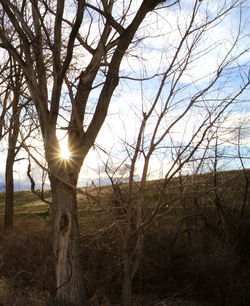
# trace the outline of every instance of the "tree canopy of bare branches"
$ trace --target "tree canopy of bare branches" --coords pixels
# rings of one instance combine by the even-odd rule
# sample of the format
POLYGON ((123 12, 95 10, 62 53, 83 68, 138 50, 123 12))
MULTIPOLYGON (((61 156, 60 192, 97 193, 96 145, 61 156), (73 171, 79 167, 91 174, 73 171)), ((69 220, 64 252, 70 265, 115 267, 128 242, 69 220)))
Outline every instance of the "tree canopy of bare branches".
MULTIPOLYGON (((81 264, 79 257, 78 228, 76 188, 80 170, 87 154, 94 144, 97 136, 107 116, 111 101, 115 91, 121 80, 121 66, 130 55, 137 60, 141 58, 136 52, 136 47, 146 39, 154 41, 153 33, 147 36, 147 26, 151 17, 156 24, 160 15, 162 26, 167 28, 171 10, 183 11, 182 1, 146 0, 141 1, 127 0, 76 1, 54 0, 0 0, 0 47, 4 52, 8 52, 18 64, 24 75, 31 99, 38 117, 44 145, 45 157, 47 161, 52 192, 53 245, 56 266, 56 300, 61 305, 86 305, 81 264), (57 131, 64 131, 68 138, 68 145, 71 156, 67 161, 60 158, 60 143, 57 131)), ((142 175, 141 194, 145 188, 145 182, 150 158, 155 150, 169 134, 170 130, 183 118, 187 115, 192 107, 197 105, 204 99, 209 99, 209 95, 213 89, 219 90, 218 81, 222 78, 230 63, 237 60, 245 52, 236 53, 234 43, 219 61, 215 70, 202 87, 195 83, 188 98, 178 95, 185 86, 184 75, 187 76, 190 65, 209 49, 197 49, 201 38, 228 14, 243 5, 244 1, 238 0, 225 1, 211 10, 209 1, 192 0, 190 4, 191 8, 182 25, 177 25, 178 33, 177 38, 170 36, 161 52, 166 58, 166 67, 151 75, 140 76, 141 80, 159 78, 160 82, 153 100, 143 110, 139 132, 131 159, 129 185, 131 189, 136 161, 142 148, 146 127, 152 116, 157 117, 156 124, 152 131, 151 137, 147 139, 147 149, 144 153, 145 161, 142 175), (174 108, 178 110, 173 121, 163 130, 164 119, 169 110, 174 108), (171 49, 175 51, 170 56, 166 51, 167 47, 172 47, 176 39, 180 41, 171 49), (165 101, 158 109, 158 101, 165 101), (169 92, 163 97, 165 91, 169 92)), ((223 100, 219 107, 210 108, 199 128, 195 130, 193 136, 187 142, 180 154, 184 153, 197 135, 199 139, 193 150, 202 142, 209 128, 226 108, 232 100, 236 99, 246 87, 246 82, 241 89, 227 98, 218 95, 218 100, 223 100)), ((133 73, 124 75, 124 80, 138 79, 138 75, 133 73)), ((143 200, 142 196, 138 205, 137 218, 141 218, 140 210, 143 200)), ((124 299, 124 305, 129 305, 130 297, 124 299)), ((237 35, 235 42, 239 39, 237 35)))

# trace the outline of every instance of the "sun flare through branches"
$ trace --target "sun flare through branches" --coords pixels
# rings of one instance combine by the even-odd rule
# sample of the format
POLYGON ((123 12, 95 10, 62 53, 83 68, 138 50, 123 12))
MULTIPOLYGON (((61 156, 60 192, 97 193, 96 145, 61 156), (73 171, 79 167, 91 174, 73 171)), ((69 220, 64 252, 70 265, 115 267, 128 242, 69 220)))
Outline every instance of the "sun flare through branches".
POLYGON ((65 144, 61 146, 59 156, 60 154, 60 158, 64 160, 68 160, 70 159, 72 155, 67 146, 67 144, 66 146, 65 144))

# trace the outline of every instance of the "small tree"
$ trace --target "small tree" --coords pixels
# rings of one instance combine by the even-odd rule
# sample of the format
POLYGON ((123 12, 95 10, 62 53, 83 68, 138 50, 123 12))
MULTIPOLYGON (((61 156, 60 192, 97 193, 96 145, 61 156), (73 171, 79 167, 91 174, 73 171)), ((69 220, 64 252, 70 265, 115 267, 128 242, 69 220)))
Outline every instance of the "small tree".
POLYGON ((2 111, 1 118, 2 116, 1 134, 1 138, 7 137, 7 155, 5 171, 5 208, 4 229, 5 233, 11 231, 13 227, 13 216, 14 212, 13 208, 14 192, 14 187, 13 168, 16 156, 21 147, 18 143, 18 138, 20 126, 22 121, 25 121, 25 115, 21 120, 21 111, 24 106, 27 105, 27 99, 22 96, 24 92, 23 82, 24 80, 20 67, 10 56, 7 56, 6 64, 4 66, 1 74, 2 104, 1 102, 2 111))
POLYGON ((22 85, 23 79, 21 71, 15 64, 15 61, 10 60, 10 66, 8 72, 9 73, 7 86, 10 88, 10 95, 9 99, 11 100, 11 113, 9 122, 8 139, 8 148, 6 164, 5 177, 5 182, 6 186, 5 191, 5 210, 4 231, 7 232, 11 231, 13 228, 13 222, 14 210, 13 206, 14 196, 14 190, 13 169, 15 158, 20 148, 20 145, 17 149, 17 142, 19 133, 20 125, 20 115, 22 106, 20 104, 21 93, 22 89, 22 85))

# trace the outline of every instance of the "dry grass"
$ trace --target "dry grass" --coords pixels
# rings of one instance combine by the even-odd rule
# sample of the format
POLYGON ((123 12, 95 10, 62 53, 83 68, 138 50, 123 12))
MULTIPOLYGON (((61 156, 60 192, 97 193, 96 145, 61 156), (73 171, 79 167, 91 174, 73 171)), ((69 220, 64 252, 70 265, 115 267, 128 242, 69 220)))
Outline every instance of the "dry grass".
MULTIPOLYGON (((242 223, 240 235, 236 235, 239 214, 229 214, 231 202, 239 205, 242 198, 241 193, 244 188, 239 188, 240 181, 238 173, 230 173, 229 177, 231 182, 238 181, 235 185, 224 184, 232 191, 231 195, 224 190, 224 199, 227 227, 229 231, 222 233, 215 217, 216 210, 211 201, 213 194, 204 194, 199 197, 199 203, 203 210, 208 224, 204 223, 194 203, 192 187, 186 189, 192 191, 182 197, 178 207, 170 212, 162 210, 160 217, 150 227, 145 236, 144 250, 141 264, 133 284, 133 306, 209 306, 250 306, 250 294, 248 289, 250 285, 250 255, 249 236, 250 228, 249 207, 249 198, 245 217, 242 223), (183 209, 184 200, 188 210, 183 209)), ((12 234, 8 235, 0 234, 0 306, 46 305, 50 296, 54 291, 54 276, 53 257, 51 253, 51 239, 48 219, 40 218, 36 215, 15 216, 15 228, 12 234)), ((98 193, 96 189, 92 188, 93 195, 102 198, 101 205, 107 205, 107 211, 93 202, 88 204, 86 210, 82 210, 80 221, 82 259, 84 264, 84 275, 89 306, 102 306, 119 305, 120 301, 122 276, 122 258, 121 249, 122 241, 116 226, 110 226, 116 220, 111 215, 109 210, 112 206, 112 194, 110 188, 106 187, 98 193)), ((203 181, 201 188, 205 188, 211 179, 207 176, 199 177, 199 182, 203 181)), ((149 182, 152 186, 152 200, 157 194, 157 182, 149 182)), ((168 199, 170 193, 177 195, 179 185, 172 185, 169 190, 168 199)), ((89 199, 81 195, 82 205, 89 199)), ((219 195, 223 198, 223 188, 219 195)), ((0 219, 0 227, 4 220, 0 219)))
POLYGON ((1 256, 0 265, 0 273, 1 277, 0 284, 0 300, 4 306, 9 306, 45 305, 48 298, 49 292, 53 287, 54 280, 51 274, 53 267, 53 262, 51 254, 51 248, 48 227, 47 223, 43 220, 19 219, 15 223, 15 230, 9 235, 0 234, 0 252, 1 256))
MULTIPOLYGON (((152 306, 157 305, 166 306, 203 306, 207 305, 220 306, 233 306, 237 305, 248 306, 250 301, 250 297, 247 292, 250 282, 250 271, 249 262, 242 264, 229 246, 220 242, 203 229, 193 234, 193 243, 189 244, 184 232, 180 233, 177 240, 173 243, 173 238, 178 230, 178 223, 172 222, 171 226, 164 226, 160 224, 152 226, 146 238, 142 263, 133 285, 134 293, 133 306, 152 306)), ((53 267, 53 259, 51 254, 50 235, 47 220, 31 218, 16 221, 14 232, 8 236, 0 235, 0 305, 7 306, 46 305, 54 288, 53 267)), ((84 264, 84 275, 89 306, 104 306, 119 305, 120 301, 122 267, 120 241, 115 229, 98 233, 98 228, 108 224, 110 220, 106 215, 99 224, 97 220, 91 229, 89 219, 82 229, 85 234, 81 237, 82 257, 84 264)), ((164 222, 163 218, 158 222, 164 222)))

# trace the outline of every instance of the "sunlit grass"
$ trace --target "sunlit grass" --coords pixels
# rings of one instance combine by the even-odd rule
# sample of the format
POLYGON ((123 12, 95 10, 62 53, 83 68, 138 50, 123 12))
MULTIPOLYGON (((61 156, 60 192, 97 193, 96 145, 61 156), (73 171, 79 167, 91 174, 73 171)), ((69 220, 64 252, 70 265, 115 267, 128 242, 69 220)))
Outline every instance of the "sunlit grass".
MULTIPOLYGON (((48 209, 48 205, 43 202, 34 194, 30 191, 16 191, 14 194, 14 208, 15 214, 22 213, 34 213, 44 211, 46 212, 48 209)), ((0 192, 0 215, 4 215, 5 211, 5 192, 0 192)), ((51 200, 51 194, 50 190, 46 190, 44 195, 47 200, 51 200)))

